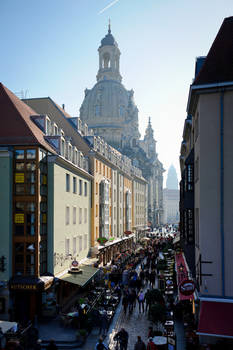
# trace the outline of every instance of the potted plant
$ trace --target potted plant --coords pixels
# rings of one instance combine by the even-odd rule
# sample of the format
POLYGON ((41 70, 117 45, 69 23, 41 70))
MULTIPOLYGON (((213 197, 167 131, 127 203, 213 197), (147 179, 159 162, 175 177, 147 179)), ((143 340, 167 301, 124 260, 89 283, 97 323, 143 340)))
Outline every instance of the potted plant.
POLYGON ((102 245, 103 245, 109 240, 105 237, 99 237, 97 240, 97 242, 101 244, 102 245))

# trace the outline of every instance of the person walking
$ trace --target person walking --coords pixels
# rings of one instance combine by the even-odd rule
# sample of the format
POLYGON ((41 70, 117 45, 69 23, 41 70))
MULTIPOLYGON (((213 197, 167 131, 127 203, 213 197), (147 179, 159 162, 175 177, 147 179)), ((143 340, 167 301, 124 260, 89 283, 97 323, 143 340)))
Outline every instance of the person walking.
POLYGON ((125 315, 127 313, 128 303, 128 295, 125 293, 122 299, 122 303, 124 310, 125 315))
POLYGON ((143 290, 141 290, 138 295, 139 312, 140 314, 142 309, 143 314, 144 312, 144 302, 145 296, 143 290))
POLYGON ((103 343, 103 339, 101 336, 96 344, 95 349, 96 350, 109 350, 109 347, 105 344, 103 343))
POLYGON ((113 339, 114 339, 114 340, 119 342, 120 348, 119 350, 127 350, 128 342, 128 338, 129 336, 127 331, 123 328, 121 328, 121 330, 115 335, 113 339))
POLYGON ((144 342, 141 340, 141 336, 138 336, 137 338, 137 342, 135 343, 134 350, 146 350, 146 346, 144 342))
POLYGON ((102 313, 101 317, 100 318, 100 327, 99 334, 102 334, 102 336, 106 336, 107 335, 108 325, 109 327, 109 322, 107 314, 107 312, 105 309, 102 313))

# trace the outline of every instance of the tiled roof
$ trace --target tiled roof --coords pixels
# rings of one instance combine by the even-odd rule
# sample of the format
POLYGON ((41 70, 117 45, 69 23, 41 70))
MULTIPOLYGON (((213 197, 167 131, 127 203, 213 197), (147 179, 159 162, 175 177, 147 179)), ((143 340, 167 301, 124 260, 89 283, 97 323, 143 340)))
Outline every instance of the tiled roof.
POLYGON ((205 62, 202 67, 194 82, 194 85, 211 84, 215 83, 228 82, 233 81, 233 17, 229 17, 224 19, 223 23, 212 45, 206 58, 205 62))
POLYGON ((44 139, 45 134, 41 131, 31 119, 30 116, 38 114, 23 102, 1 83, 0 84, 0 121, 1 125, 0 130, 0 145, 41 145, 51 152, 55 153, 54 151, 44 139))

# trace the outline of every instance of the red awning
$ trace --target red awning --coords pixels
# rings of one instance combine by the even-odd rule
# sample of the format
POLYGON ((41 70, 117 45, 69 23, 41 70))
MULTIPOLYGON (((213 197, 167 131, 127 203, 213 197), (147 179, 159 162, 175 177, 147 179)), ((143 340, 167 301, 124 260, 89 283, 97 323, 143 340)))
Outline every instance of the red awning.
MULTIPOLYGON (((179 253, 175 255, 176 268, 177 284, 179 286, 183 280, 187 279, 189 274, 188 273, 188 267, 185 259, 183 253, 179 253)), ((186 296, 188 295, 183 295, 179 289, 178 293, 178 296, 180 301, 189 300, 193 300, 194 296, 192 295, 186 296)))
POLYGON ((224 302, 212 301, 201 301, 201 307, 197 334, 201 335, 205 335, 222 337, 233 338, 233 302, 227 302, 225 299, 224 302))

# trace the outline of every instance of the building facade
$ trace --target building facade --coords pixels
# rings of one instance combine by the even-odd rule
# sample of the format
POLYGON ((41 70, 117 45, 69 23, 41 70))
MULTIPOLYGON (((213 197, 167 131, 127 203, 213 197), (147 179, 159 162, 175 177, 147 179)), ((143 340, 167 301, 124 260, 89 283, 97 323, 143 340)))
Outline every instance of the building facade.
POLYGON ((142 170, 143 177, 148 181, 149 190, 148 193, 148 219, 153 227, 161 224, 163 215, 163 165, 159 160, 156 151, 156 143, 151 125, 150 119, 146 130, 144 139, 140 141, 140 134, 138 128, 138 110, 133 98, 134 90, 127 90, 121 82, 122 78, 120 74, 120 51, 117 43, 111 32, 110 26, 107 35, 102 39, 101 44, 98 50, 99 54, 99 69, 97 75, 97 82, 92 89, 86 89, 84 99, 80 109, 80 118, 84 122, 93 130, 94 134, 99 136, 120 152, 124 154, 132 160, 134 165, 142 170))
MULTIPOLYGON (((233 279, 231 271, 232 259, 231 247, 233 246, 232 217, 233 202, 232 197, 232 182, 231 178, 232 170, 233 142, 233 118, 233 74, 232 61, 233 57, 231 41, 229 39, 233 29, 233 16, 225 19, 206 58, 198 61, 196 67, 196 75, 193 83, 190 88, 187 111, 189 116, 186 120, 181 151, 181 169, 184 173, 182 188, 187 185, 194 196, 194 209, 191 213, 195 216, 190 219, 195 225, 195 256, 196 280, 199 291, 200 309, 198 331, 201 341, 205 343, 216 343, 221 340, 223 347, 232 346, 233 335, 232 328, 228 326, 233 322, 232 312, 233 308, 233 279)), ((190 209, 185 204, 185 196, 189 194, 187 188, 183 197, 183 205, 181 214, 183 221, 183 229, 186 234, 184 212, 190 209)))

